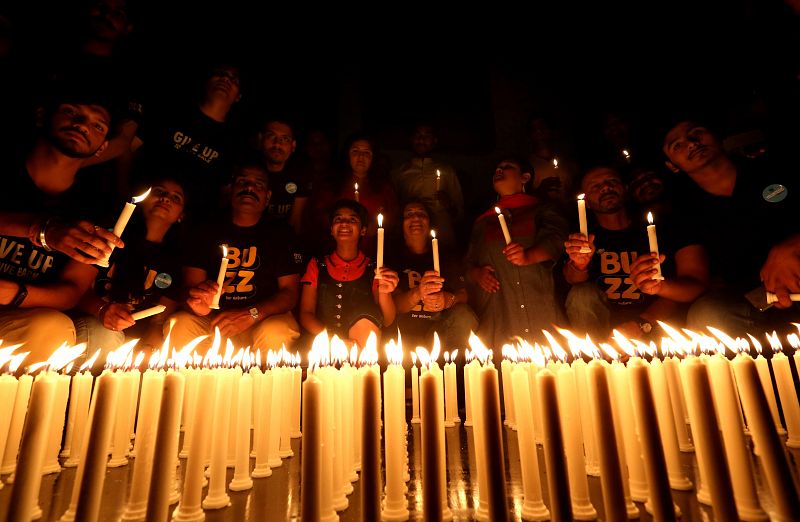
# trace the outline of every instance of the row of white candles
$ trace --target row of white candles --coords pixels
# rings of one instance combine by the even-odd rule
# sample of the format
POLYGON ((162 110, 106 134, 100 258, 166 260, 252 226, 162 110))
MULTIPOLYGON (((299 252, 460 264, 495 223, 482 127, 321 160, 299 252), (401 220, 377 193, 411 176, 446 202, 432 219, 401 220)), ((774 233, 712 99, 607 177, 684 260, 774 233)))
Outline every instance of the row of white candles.
MULTIPOLYGON (((598 347, 563 330, 574 358, 571 364, 554 360, 567 354, 549 333, 550 347, 504 347, 508 356, 501 365, 506 424, 519 432, 524 491, 523 518, 540 519, 549 512, 542 501, 535 444, 543 442, 553 517, 572 515, 584 520, 597 517, 589 498, 586 474, 600 475, 606 512, 631 515, 638 512, 630 500, 645 501, 647 509, 669 520, 676 515, 669 489, 692 489, 681 470, 677 451, 691 449, 685 421, 688 412, 699 463, 698 499, 711 505, 718 517, 737 516, 743 520, 764 520, 766 516, 758 501, 744 437, 742 407, 764 467, 778 519, 789 519, 798 507, 797 492, 787 486, 788 468, 778 437, 778 421, 773 391, 757 368, 769 369, 764 358, 740 353, 732 362, 721 355, 692 355, 695 346, 742 351, 746 345, 712 329, 718 339, 686 332, 686 336, 663 325, 673 336, 662 344, 663 359, 644 360, 637 355, 654 353, 654 347, 617 336, 619 347, 634 357, 626 364, 598 359, 601 350, 613 358, 617 352, 606 345, 598 347), (688 356, 681 360, 674 356, 681 347, 688 356), (581 354, 596 358, 587 364, 581 354)), ((248 352, 226 349, 227 368, 222 368, 218 340, 205 359, 206 367, 163 371, 166 350, 154 355, 142 377, 132 485, 123 520, 165 519, 168 507, 178 499, 174 469, 156 472, 152 462, 177 462, 179 425, 182 417, 186 430, 182 455, 188 457, 183 491, 173 517, 179 520, 200 520, 203 510, 228 506, 224 468, 236 467, 230 490, 246 489, 290 454, 289 435, 299 436, 300 368, 277 366, 278 355, 270 353, 265 373, 256 365, 246 372, 248 352), (210 462, 208 492, 201 503, 205 464, 210 462), (255 457, 255 468, 250 473, 249 457, 255 457), (280 396, 291 389, 292 401, 280 396), (252 453, 250 446, 251 422, 254 432, 252 453)), ((408 519, 405 396, 402 347, 387 345, 388 367, 384 374, 382 395, 374 342, 360 354, 320 335, 312 349, 304 399, 303 513, 319 513, 321 519, 332 519, 349 504, 346 497, 361 468, 363 490, 378 494, 362 494, 362 511, 391 520, 408 519), (386 460, 385 501, 380 504, 380 419, 382 405, 386 460)), ((95 518, 106 468, 127 451, 140 378, 130 344, 114 354, 117 371, 105 370, 91 395, 91 373, 79 373, 73 381, 64 455, 72 459, 78 451, 78 474, 66 520, 95 518)), ((63 362, 81 353, 84 347, 60 348, 37 378, 2 376, 0 392, 15 404, 26 403, 28 422, 20 445, 21 415, 11 414, 3 463, 20 453, 10 520, 37 516, 36 494, 47 462, 57 461, 66 405, 55 405, 70 389, 69 376, 57 373, 63 362), (13 397, 8 391, 10 380, 17 381, 13 397), (26 396, 34 380, 29 407, 26 396)), ((506 515, 503 467, 487 463, 503 463, 498 378, 490 352, 473 336, 469 363, 464 366, 466 425, 472 425, 477 449, 478 517, 494 519, 506 515)), ((431 353, 418 347, 412 367, 413 418, 422 420, 423 504, 426 513, 448 519, 444 464, 444 431, 447 419, 458 423, 454 362, 439 370, 437 345, 431 353), (422 364, 422 376, 417 370, 416 355, 422 364)), ((795 447, 800 427, 800 413, 786 355, 776 352, 772 364, 789 433, 788 445, 795 447)), ((173 356, 174 367, 200 362, 191 345, 173 356)), ((0 363, 12 357, 14 347, 0 351, 0 363)), ((796 346, 800 341, 794 334, 788 340, 796 346)), ((13 356, 17 365, 25 354, 13 356)))

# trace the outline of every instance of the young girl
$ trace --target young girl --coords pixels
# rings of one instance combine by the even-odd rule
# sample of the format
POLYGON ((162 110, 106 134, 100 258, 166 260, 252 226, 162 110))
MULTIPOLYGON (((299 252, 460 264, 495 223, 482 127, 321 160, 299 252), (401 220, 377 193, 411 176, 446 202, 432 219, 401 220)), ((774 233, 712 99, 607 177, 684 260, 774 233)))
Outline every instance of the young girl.
POLYGON ((334 205, 330 216, 331 224, 331 233, 336 243, 335 251, 320 261, 313 257, 302 280, 302 290, 300 306, 300 324, 314 336, 326 328, 330 335, 336 334, 343 339, 355 342, 363 348, 371 331, 379 336, 381 328, 392 323, 395 318, 395 306, 391 295, 398 283, 398 273, 383 266, 380 271, 380 279, 375 278, 375 268, 370 260, 359 248, 359 242, 366 233, 367 210, 363 205, 351 200, 341 200, 334 205))
POLYGON ((532 177, 521 161, 514 159, 504 159, 497 164, 492 181, 499 200, 493 206, 477 219, 474 225, 466 258, 466 264, 474 302, 480 319, 478 334, 487 345, 500 347, 516 335, 533 342, 542 338, 542 329, 552 329, 552 324, 566 324, 562 308, 556 303, 553 274, 553 264, 563 251, 563 242, 567 235, 567 222, 551 204, 538 201, 536 197, 526 194, 524 189, 532 177), (507 245, 494 207, 502 209, 512 241, 507 245))

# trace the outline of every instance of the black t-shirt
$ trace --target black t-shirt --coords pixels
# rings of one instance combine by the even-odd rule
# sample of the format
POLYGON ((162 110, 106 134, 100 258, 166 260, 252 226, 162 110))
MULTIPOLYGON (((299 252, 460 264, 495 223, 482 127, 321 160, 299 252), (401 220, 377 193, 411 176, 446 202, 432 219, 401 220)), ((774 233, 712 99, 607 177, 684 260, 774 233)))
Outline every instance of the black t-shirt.
MULTIPOLYGON (((624 230, 610 230, 596 226, 589 232, 595 234, 594 242, 596 250, 589 267, 590 281, 594 281, 606 295, 609 307, 615 319, 621 320, 635 317, 642 313, 657 297, 640 291, 630 277, 631 266, 638 256, 650 252, 646 223, 638 220, 624 230)), ((659 253, 666 256, 665 262, 661 265, 662 274, 666 277, 674 274, 675 268, 674 254, 683 247, 699 243, 695 233, 675 227, 665 222, 656 224, 659 253)))
POLYGON ((677 187, 675 207, 689 226, 697 230, 708 250, 711 277, 728 287, 743 291, 751 290, 760 284, 759 272, 772 246, 791 235, 800 232, 800 185, 794 182, 791 170, 762 162, 742 161, 737 164, 737 178, 733 193, 730 197, 712 195, 706 192, 686 176, 681 176, 677 187))
POLYGON ((285 221, 289 218, 296 198, 309 197, 311 192, 311 182, 306 172, 296 164, 289 163, 282 172, 269 172, 269 185, 272 192, 269 204, 266 211, 272 220, 285 221))
POLYGON ((300 274, 304 267, 302 256, 296 248, 292 231, 285 225, 263 220, 252 227, 240 227, 230 223, 217 222, 195 231, 194 237, 184 249, 183 266, 199 268, 206 271, 208 279, 215 281, 218 275, 222 256, 221 244, 228 245, 228 264, 223 291, 220 301, 220 309, 245 307, 270 298, 278 291, 278 277, 300 274))
MULTIPOLYGON (((412 253, 404 246, 399 254, 395 257, 387 260, 386 266, 398 272, 399 282, 395 292, 407 292, 416 287, 426 271, 433 270, 433 260, 431 251, 420 254, 412 253)), ((441 312, 434 312, 422 309, 422 304, 416 306, 406 313, 397 315, 397 325, 402 335, 408 335, 414 337, 425 335, 433 322, 438 321, 441 316, 441 312)), ((440 264, 442 275, 445 279, 443 290, 447 292, 454 293, 465 287, 465 281, 463 268, 458 261, 452 258, 444 251, 440 249, 440 264)))
POLYGON ((133 304, 138 310, 157 305, 161 297, 166 297, 174 301, 180 300, 181 282, 181 266, 178 245, 171 241, 156 243, 148 241, 142 237, 142 231, 135 231, 131 234, 122 234, 127 246, 123 249, 116 249, 111 259, 110 268, 99 273, 94 284, 95 293, 101 297, 109 297, 113 302, 133 304))
MULTIPOLYGON (((46 194, 35 185, 24 166, 17 164, 16 166, 0 170, 4 187, 0 191, 0 211, 5 212, 31 213, 36 215, 57 217, 67 221, 83 219, 95 222, 99 221, 97 200, 91 187, 78 175, 72 186, 64 192, 56 195, 46 194)), ((27 237, 17 237, 6 235, 0 235, 0 278, 36 284, 48 284, 58 280, 69 259, 66 255, 34 246, 27 237)))

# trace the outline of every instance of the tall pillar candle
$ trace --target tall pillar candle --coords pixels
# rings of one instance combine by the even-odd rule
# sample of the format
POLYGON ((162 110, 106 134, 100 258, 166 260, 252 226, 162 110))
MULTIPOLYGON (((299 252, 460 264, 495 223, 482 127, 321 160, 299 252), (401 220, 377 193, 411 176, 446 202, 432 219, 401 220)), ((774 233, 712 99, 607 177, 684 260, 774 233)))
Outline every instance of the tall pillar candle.
POLYGON ((184 398, 184 404, 185 410, 182 415, 183 419, 184 435, 183 446, 179 454, 179 458, 187 458, 190 451, 192 439, 193 439, 192 432, 193 427, 192 424, 194 417, 194 412, 197 402, 197 398, 198 384, 200 375, 200 371, 195 369, 188 369, 185 375, 186 379, 184 398))
POLYGON ((697 358, 686 361, 687 389, 687 397, 693 437, 697 446, 701 447, 703 459, 700 464, 708 472, 703 474, 707 481, 711 496, 713 511, 717 520, 734 520, 738 518, 730 474, 720 435, 706 364, 697 358))
MULTIPOLYGON (((203 485, 205 480, 204 473, 206 454, 205 449, 208 437, 213 425, 213 410, 206 407, 196 407, 191 422, 193 427, 191 431, 192 439, 186 463, 186 468, 181 499, 173 514, 173 520, 177 522, 191 522, 202 521, 205 517, 201 505, 201 500, 203 485)), ((215 372, 205 367, 199 373, 196 400, 199 405, 212 405, 215 399, 217 380, 215 372)))
POLYGON ((577 358, 571 365, 575 373, 576 386, 580 415, 581 427, 586 458, 586 474, 594 476, 599 476, 598 451, 593 428, 589 399, 588 384, 586 370, 586 362, 581 358, 577 358))
POLYGON ((513 388, 511 385, 511 370, 512 364, 509 360, 504 358, 501 362, 501 369, 503 392, 503 404, 505 416, 504 424, 510 428, 516 429, 516 422, 514 408, 513 388))
MULTIPOLYGON (((323 522, 336 522, 338 518, 333 502, 333 481, 334 473, 333 469, 334 415, 335 390, 333 381, 336 376, 335 370, 330 367, 324 367, 319 371, 323 386, 322 395, 323 399, 322 414, 323 418, 322 427, 322 462, 321 467, 322 471, 321 506, 322 518, 323 522)), ((360 432, 363 425, 363 406, 359 416, 358 445, 364 438, 360 432)), ((361 371, 367 368, 360 368, 361 371)))
POLYGON ((282 421, 282 404, 284 400, 284 375, 279 366, 272 369, 273 383, 271 397, 270 419, 269 442, 269 466, 273 468, 279 467, 283 464, 280 455, 280 444, 282 421))
POLYGON ((521 514, 524 520, 548 520, 550 516, 549 511, 543 502, 540 478, 540 473, 536 445, 534 439, 532 416, 533 410, 530 399, 528 371, 520 365, 512 370, 511 378, 516 400, 515 405, 518 422, 518 440, 524 497, 521 514))
POLYGON ((646 506, 656 520, 671 521, 676 521, 676 508, 673 501, 670 489, 667 467, 656 414, 653 393, 646 364, 639 358, 632 358, 628 363, 628 373, 630 390, 633 401, 635 420, 642 450, 644 466, 649 490, 649 502, 646 506))
POLYGON ((19 449, 19 455, 14 484, 11 494, 7 519, 12 522, 26 522, 43 516, 38 501, 42 475, 42 469, 47 448, 52 411, 56 393, 58 376, 54 372, 46 371, 39 375, 33 385, 30 400, 19 449))
POLYGON ((53 405, 52 413, 53 417, 50 424, 50 431, 43 469, 43 474, 57 473, 61 471, 61 467, 58 460, 63 432, 65 424, 67 404, 71 382, 71 376, 64 374, 59 374, 57 383, 56 394, 53 405))
POLYGON ((3 451, 2 458, 2 464, 0 467, 0 474, 13 473, 16 467, 18 452, 29 402, 33 380, 32 376, 25 374, 19 378, 12 410, 8 434, 3 451))
POLYGON ((472 402, 470 388, 471 385, 470 380, 470 373, 469 369, 479 365, 477 359, 473 359, 466 364, 463 369, 463 376, 465 400, 465 417, 464 426, 467 427, 473 426, 472 402))
MULTIPOLYGON (((416 355, 412 353, 413 362, 411 368, 412 405, 412 417, 411 422, 417 425, 420 421, 419 387, 419 372, 416 363, 416 355)), ((465 421, 465 426, 467 425, 465 421)))
POLYGON ((442 413, 439 406, 438 389, 435 374, 431 371, 426 371, 420 379, 421 419, 422 445, 422 457, 423 467, 422 472, 423 504, 424 521, 443 521, 442 503, 443 505, 440 467, 441 463, 439 432, 443 425, 442 413))
MULTIPOLYGON (((88 413, 92 391, 93 377, 88 370, 76 375, 73 379, 75 386, 75 396, 70 396, 70 402, 75 404, 74 413, 75 417, 72 429, 71 446, 70 454, 64 463, 64 467, 76 467, 81 456, 81 449, 84 437, 86 433, 86 426, 88 419, 88 413)), ((117 396, 123 390, 119 389, 117 396)), ((110 415, 114 416, 113 409, 110 415)), ((128 442, 126 439, 126 448, 128 442)))
MULTIPOLYGON (((0 404, 4 405, 0 418, 0 462, 2 462, 3 456, 2 452, 5 448, 8 436, 10 430, 18 384, 18 379, 11 375, 2 375, 0 378, 0 404)), ((0 489, 3 489, 3 484, 0 480, 0 489)))
POLYGON ((383 379, 384 391, 383 395, 384 411, 384 448, 386 477, 384 506, 381 515, 383 520, 395 520, 399 521, 408 520, 409 513, 405 491, 404 471, 405 463, 405 373, 403 367, 396 361, 392 362, 390 354, 390 363, 384 373, 383 379))
POLYGON ((650 378, 655 400, 657 418, 666 460, 670 484, 670 488, 677 490, 691 490, 693 485, 683 472, 677 435, 675 429, 675 422, 672 404, 669 399, 670 391, 668 385, 666 372, 663 364, 658 358, 654 358, 649 365, 650 378))
POLYGON ((121 383, 117 396, 118 405, 111 413, 115 418, 114 426, 112 432, 112 442, 113 448, 111 458, 108 460, 107 467, 117 467, 126 465, 128 461, 129 434, 132 428, 129 424, 130 420, 129 410, 127 406, 130 402, 133 389, 128 381, 130 373, 119 369, 113 373, 119 376, 121 383))
POLYGON ((556 377, 550 369, 542 369, 537 374, 537 390, 539 398, 539 407, 541 411, 543 444, 550 503, 550 511, 553 521, 573 520, 573 516, 564 441, 560 420, 560 409, 556 381, 556 377))
MULTIPOLYGON (((763 388, 770 412, 779 435, 785 435, 786 431, 783 427, 780 420, 774 388, 772 382, 771 374, 768 361, 761 354, 754 359, 756 366, 760 382, 763 388)), ((757 446, 755 451, 758 452, 757 446)))
POLYGON ((269 369, 259 376, 261 382, 259 386, 260 397, 259 400, 261 406, 258 413, 258 426, 254 433, 255 437, 254 443, 256 454, 255 461, 255 465, 251 475, 254 478, 263 478, 271 476, 272 472, 269 461, 269 454, 271 431, 278 429, 278 426, 271 426, 272 414, 272 394, 274 378, 273 375, 273 369, 269 369))
POLYGON ((251 416, 253 432, 252 437, 252 446, 250 455, 251 459, 256 457, 256 451, 260 433, 260 415, 262 410, 260 401, 262 372, 258 366, 253 366, 249 371, 253 378, 253 387, 252 412, 251 416))
MULTIPOLYGON (((343 408, 343 437, 346 442, 344 445, 344 473, 347 481, 351 483, 359 479, 355 467, 355 455, 352 442, 354 438, 354 413, 352 408, 343 408)), ((346 361, 342 366, 341 373, 343 384, 343 404, 353 404, 354 396, 353 384, 354 384, 353 374, 356 370, 346 361)), ((348 496, 352 491, 352 484, 348 489, 348 496)))
POLYGON ((690 439, 686 423, 687 414, 685 410, 685 400, 681 383, 679 371, 679 362, 677 358, 673 357, 666 357, 663 362, 667 375, 669 390, 669 396, 674 413, 673 417, 680 451, 685 452, 690 452, 695 449, 690 439))
POLYGON ((316 375, 309 374, 303 386, 302 399, 302 424, 303 438, 301 450, 301 510, 300 515, 303 520, 317 521, 321 520, 322 516, 320 501, 322 484, 321 466, 322 450, 322 383, 316 375))
MULTIPOLYGON (((625 404, 620 404, 617 392, 614 365, 624 370, 624 366, 617 362, 610 364, 604 360, 599 363, 604 367, 611 405, 612 418, 616 441, 619 466, 621 472, 623 492, 628 518, 634 519, 639 517, 639 509, 633 502, 630 483, 626 452, 622 410, 627 408, 629 416, 633 417, 630 408, 630 398, 625 404)), ((647 499, 647 488, 645 483, 644 501, 647 499)), ((639 455, 639 466, 642 467, 641 459, 639 455)), ((639 475, 644 476, 643 468, 639 475)), ((633 437, 637 435, 634 430, 633 437)))
POLYGON ((794 480, 779 436, 772 420, 768 413, 767 399, 763 389, 759 384, 758 374, 753 359, 746 355, 740 354, 734 360, 732 364, 744 408, 755 445, 761 449, 759 457, 763 466, 765 478, 773 497, 775 509, 775 517, 778 521, 785 522, 796 520, 797 513, 800 513, 800 498, 796 487, 788 487, 794 480))
POLYGON ((482 368, 479 362, 475 360, 476 365, 468 365, 469 377, 471 385, 470 398, 472 403, 473 419, 473 429, 472 431, 475 443, 476 465, 476 469, 478 488, 478 504, 476 508, 476 517, 480 520, 488 520, 488 495, 484 492, 488 492, 487 472, 486 469, 489 464, 485 459, 485 453, 480 449, 484 447, 484 441, 485 433, 482 427, 484 423, 482 418, 484 410, 483 403, 482 389, 480 385, 480 372, 482 368))
POLYGON ((445 365, 445 395, 447 418, 446 416, 446 424, 448 420, 453 425, 461 422, 458 411, 458 397, 457 380, 456 365, 454 359, 450 363, 445 365))
POLYGON ((283 387, 285 395, 281 403, 280 438, 279 451, 280 458, 287 458, 294 455, 291 445, 291 434, 293 398, 292 392, 293 382, 294 378, 290 367, 286 366, 281 369, 283 376, 283 387))
MULTIPOLYGON (((58 458, 68 458, 72 451, 72 442, 75 420, 75 416, 76 400, 79 394, 78 388, 79 384, 77 377, 80 376, 80 372, 76 372, 75 378, 71 379, 69 391, 69 397, 67 414, 66 429, 64 435, 64 446, 58 458)), ((79 452, 80 448, 76 447, 74 452, 79 452)), ((0 404, 7 404, 10 402, 0 402, 0 404)), ((3 377, 0 377, 1 382, 3 377)))
MULTIPOLYGON (((345 443, 343 435, 344 428, 343 399, 343 384, 340 370, 335 370, 336 376, 333 381, 334 410, 333 449, 333 475, 334 479, 333 498, 333 505, 337 512, 345 510, 349 507, 348 492, 348 487, 352 489, 352 485, 346 477, 344 469, 344 447, 345 443)), ((380 397, 377 402, 380 404, 380 397)))
POLYGON ((439 431, 440 462, 439 466, 441 491, 440 496, 442 500, 442 512, 444 520, 448 520, 452 519, 452 513, 448 505, 446 486, 446 453, 444 413, 444 406, 443 371, 436 361, 432 361, 429 371, 434 374, 437 386, 437 397, 439 402, 440 418, 442 422, 439 431))
POLYGON ((207 494, 202 503, 203 509, 220 509, 230 505, 230 498, 226 491, 227 453, 230 422, 230 407, 233 388, 232 378, 234 373, 228 369, 219 369, 214 406, 214 423, 211 442, 211 461, 209 469, 210 474, 207 494))
POLYGON ((236 462, 236 443, 237 439, 236 435, 237 425, 238 409, 235 405, 239 402, 238 394, 240 378, 242 374, 241 367, 228 368, 230 375, 229 380, 231 387, 231 397, 228 418, 229 424, 227 444, 226 463, 226 467, 231 468, 235 468, 236 462))
POLYGON ((718 354, 709 358, 708 365, 713 397, 720 423, 720 428, 729 467, 738 515, 742 521, 757 521, 768 520, 767 515, 760 506, 753 474, 750 451, 747 444, 738 404, 736 400, 737 392, 734 386, 729 361, 723 356, 718 354))
POLYGON ((589 397, 595 437, 599 446, 604 449, 599 455, 600 477, 602 486, 603 504, 606 520, 623 521, 628 518, 618 446, 613 412, 611 407, 610 388, 605 368, 600 361, 594 360, 589 363, 588 367, 589 397))
POLYGON ((794 386, 788 357, 783 353, 774 353, 772 360, 772 365, 779 394, 788 437, 786 444, 789 448, 800 449, 800 405, 798 402, 798 396, 794 386))
MULTIPOLYGON (((487 365, 480 371, 480 381, 481 391, 484 401, 484 409, 482 417, 483 430, 485 435, 483 443, 483 451, 486 456, 486 461, 492 463, 487 469, 489 512, 490 520, 495 521, 508 520, 507 498, 503 449, 502 424, 500 406, 498 371, 491 365, 487 365)), ((511 385, 509 378, 503 385, 511 385)))
POLYGON ((617 439, 622 441, 626 465, 620 468, 628 470, 627 477, 631 499, 636 501, 646 503, 649 496, 649 491, 642 456, 641 444, 637 435, 637 430, 626 366, 615 361, 611 366, 613 400, 611 409, 617 412, 616 418, 620 419, 621 436, 617 439))
POLYGON ((363 377, 363 409, 362 432, 361 471, 361 516, 366 520, 381 520, 380 443, 380 403, 378 398, 380 383, 379 375, 369 370, 363 377))
POLYGON ((537 444, 542 444, 543 439, 542 428, 541 410, 539 407, 539 399, 537 381, 537 374, 540 368, 537 364, 529 364, 527 368, 529 379, 530 403, 533 408, 533 419, 534 439, 537 444))
POLYGON ((229 489, 233 491, 243 491, 252 488, 253 484, 250 474, 250 431, 252 408, 252 397, 253 377, 248 373, 244 373, 239 379, 238 400, 236 405, 237 409, 237 423, 235 435, 236 447, 236 463, 234 475, 229 485, 229 489))
POLYGON ((302 387, 301 383, 302 379, 302 369, 299 365, 291 367, 292 383, 292 400, 293 406, 292 411, 291 438, 298 438, 302 436, 301 425, 301 413, 302 391, 302 387))

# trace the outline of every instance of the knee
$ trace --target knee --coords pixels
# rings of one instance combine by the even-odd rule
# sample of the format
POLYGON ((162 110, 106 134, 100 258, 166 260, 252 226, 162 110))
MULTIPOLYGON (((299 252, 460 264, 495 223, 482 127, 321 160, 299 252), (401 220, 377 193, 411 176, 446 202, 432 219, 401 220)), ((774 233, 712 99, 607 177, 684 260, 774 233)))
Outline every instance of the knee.
POLYGON ((599 288, 594 283, 588 282, 573 285, 568 292, 566 300, 566 306, 568 309, 600 306, 604 305, 603 299, 603 295, 599 288))
POLYGON ((741 324, 748 325, 748 304, 743 305, 742 300, 711 293, 699 298, 689 307, 686 320, 688 329, 703 329, 707 326, 715 326, 724 330, 729 330, 741 324))
POLYGON ((293 315, 289 311, 288 313, 268 317, 254 327, 253 337, 256 345, 253 349, 260 348, 265 349, 277 349, 284 345, 288 348, 294 341, 300 337, 300 329, 298 324, 293 315))
POLYGON ((478 321, 477 317, 471 308, 466 303, 458 303, 449 310, 448 318, 454 327, 460 330, 476 330, 478 325, 478 321))
POLYGON ((63 344, 74 345, 76 341, 76 332, 74 323, 68 316, 54 309, 44 308, 33 310, 27 318, 27 324, 23 335, 25 339, 20 340, 26 344, 28 350, 32 352, 29 360, 35 362, 46 359, 57 348, 63 344))

